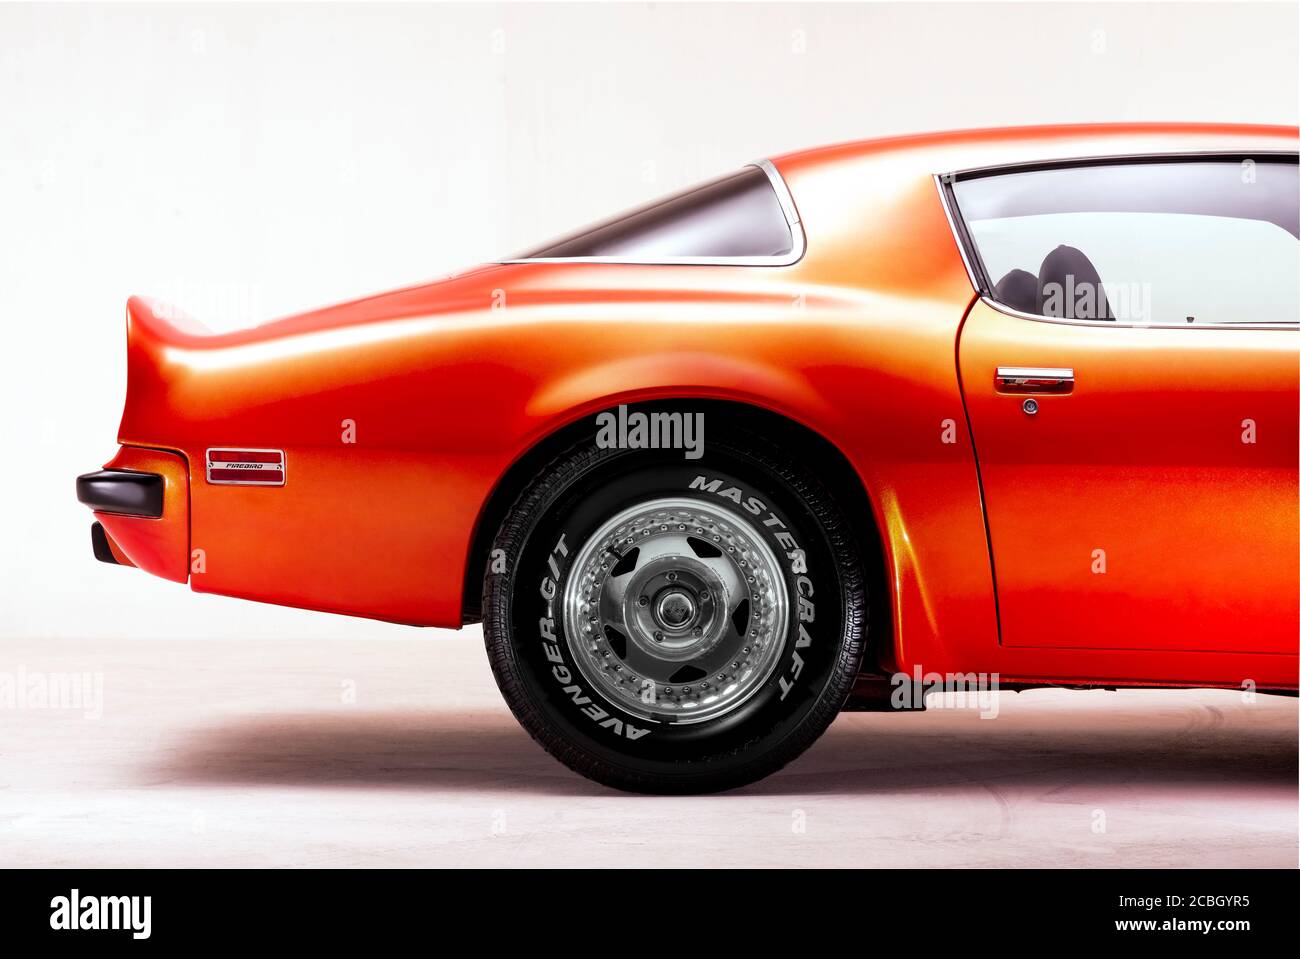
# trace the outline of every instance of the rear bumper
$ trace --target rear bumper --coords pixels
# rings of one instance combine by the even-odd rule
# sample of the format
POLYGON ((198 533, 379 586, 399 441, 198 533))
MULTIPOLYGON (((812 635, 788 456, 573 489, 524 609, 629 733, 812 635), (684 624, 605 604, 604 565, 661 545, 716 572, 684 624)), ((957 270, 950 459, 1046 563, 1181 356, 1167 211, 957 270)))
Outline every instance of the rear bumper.
POLYGON ((155 473, 105 469, 81 475, 76 480, 77 499, 95 511, 152 518, 163 517, 165 481, 163 476, 155 473))
POLYGON ((123 446, 116 457, 101 470, 79 476, 76 485, 78 500, 92 509, 96 520, 91 530, 92 550, 96 558, 104 562, 137 567, 158 576, 178 582, 188 582, 190 565, 188 465, 184 457, 172 452, 123 446))

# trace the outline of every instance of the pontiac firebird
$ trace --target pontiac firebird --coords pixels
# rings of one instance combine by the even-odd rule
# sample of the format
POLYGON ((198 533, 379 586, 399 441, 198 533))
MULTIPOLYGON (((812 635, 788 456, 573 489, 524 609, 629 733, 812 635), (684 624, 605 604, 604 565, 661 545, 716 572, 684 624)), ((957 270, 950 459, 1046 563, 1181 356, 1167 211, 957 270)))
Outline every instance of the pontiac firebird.
POLYGON ((756 781, 805 751, 842 708, 880 708, 900 676, 998 675, 1002 687, 1222 687, 1295 694, 1300 570, 1297 512, 1297 128, 1229 125, 1143 125, 983 130, 849 143, 766 160, 512 258, 439 281, 218 335, 159 303, 133 297, 127 305, 128 388, 115 457, 77 482, 79 499, 94 510, 94 555, 217 594, 416 625, 454 627, 481 620, 493 672, 512 711, 540 745, 578 772, 613 787, 650 792, 714 791, 756 781), (598 418, 623 408, 706 426, 702 456, 668 443, 597 442, 598 418))

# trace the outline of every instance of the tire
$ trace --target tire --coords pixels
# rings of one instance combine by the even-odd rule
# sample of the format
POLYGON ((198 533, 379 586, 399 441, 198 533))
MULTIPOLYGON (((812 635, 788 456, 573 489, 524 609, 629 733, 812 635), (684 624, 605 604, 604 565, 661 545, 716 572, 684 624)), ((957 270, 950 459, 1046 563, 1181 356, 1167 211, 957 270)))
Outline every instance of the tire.
POLYGON ((794 464, 763 437, 733 429, 722 439, 711 434, 701 458, 688 461, 681 450, 604 449, 589 440, 553 460, 518 497, 492 543, 483 593, 484 633, 491 666, 506 702, 525 729, 555 758, 595 782, 634 792, 673 794, 713 792, 750 784, 779 769, 807 749, 834 719, 850 690, 864 651, 867 607, 861 559, 849 523, 808 465, 794 464))

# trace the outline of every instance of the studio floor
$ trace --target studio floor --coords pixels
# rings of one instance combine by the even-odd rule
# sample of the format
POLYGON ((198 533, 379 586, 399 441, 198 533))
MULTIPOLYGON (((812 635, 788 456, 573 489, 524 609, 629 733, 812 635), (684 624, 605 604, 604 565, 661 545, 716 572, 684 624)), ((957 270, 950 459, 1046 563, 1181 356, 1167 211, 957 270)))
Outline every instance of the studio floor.
POLYGON ((629 796, 591 784, 555 763, 519 728, 498 697, 476 628, 448 640, 412 630, 411 639, 364 641, 0 641, 0 674, 89 673, 103 676, 103 716, 27 705, 0 708, 0 866, 687 866, 830 866, 1295 867, 1297 863, 1297 701, 1221 691, 1003 693, 993 720, 970 710, 933 709, 919 715, 845 714, 803 758, 762 783, 728 794, 679 798, 629 796))

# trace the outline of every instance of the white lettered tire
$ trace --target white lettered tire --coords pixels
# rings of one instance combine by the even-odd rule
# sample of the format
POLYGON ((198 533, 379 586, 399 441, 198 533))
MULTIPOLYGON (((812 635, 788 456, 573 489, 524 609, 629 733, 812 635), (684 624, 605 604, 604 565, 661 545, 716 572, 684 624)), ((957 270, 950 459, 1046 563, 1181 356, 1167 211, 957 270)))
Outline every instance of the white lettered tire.
POLYGON ((577 446, 552 462, 518 498, 495 538, 483 593, 484 629, 491 665, 506 701, 525 729, 551 754, 582 775, 619 789, 659 793, 707 792, 742 786, 770 774, 803 752, 828 726, 844 702, 861 662, 867 608, 859 549, 838 506, 806 465, 791 463, 759 436, 738 432, 709 440, 701 458, 688 461, 679 450, 600 449, 594 443, 577 446))

